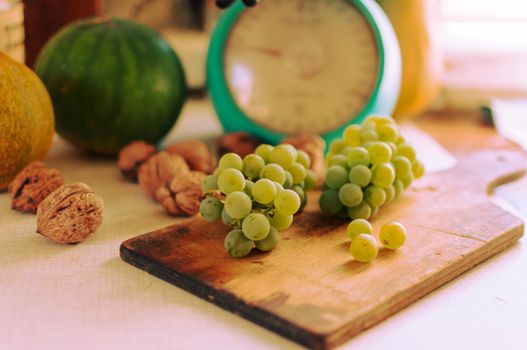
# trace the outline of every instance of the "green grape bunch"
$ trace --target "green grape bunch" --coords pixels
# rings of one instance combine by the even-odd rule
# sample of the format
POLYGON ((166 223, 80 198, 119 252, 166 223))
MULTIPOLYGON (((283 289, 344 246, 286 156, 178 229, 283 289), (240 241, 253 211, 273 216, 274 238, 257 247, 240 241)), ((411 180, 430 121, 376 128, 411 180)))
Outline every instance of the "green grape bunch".
POLYGON ((254 154, 250 154, 242 158, 234 153, 227 153, 220 158, 218 167, 213 174, 206 177, 202 185, 205 196, 199 205, 202 218, 210 222, 221 221, 233 229, 225 236, 224 248, 231 257, 239 258, 247 256, 253 248, 266 252, 274 249, 280 240, 279 232, 288 229, 293 222, 293 216, 302 210, 307 203, 306 191, 315 189, 317 181, 315 173, 310 169, 311 161, 307 153, 288 144, 274 146, 263 144, 256 149, 254 154))
POLYGON ((374 216, 382 206, 395 200, 414 180, 423 176, 425 171, 423 164, 416 158, 415 150, 406 142, 394 120, 388 116, 371 115, 360 125, 351 125, 346 128, 341 139, 336 139, 330 144, 329 151, 326 157, 327 170, 323 190, 319 199, 319 204, 322 211, 328 214, 353 219, 363 219, 367 220, 374 216))

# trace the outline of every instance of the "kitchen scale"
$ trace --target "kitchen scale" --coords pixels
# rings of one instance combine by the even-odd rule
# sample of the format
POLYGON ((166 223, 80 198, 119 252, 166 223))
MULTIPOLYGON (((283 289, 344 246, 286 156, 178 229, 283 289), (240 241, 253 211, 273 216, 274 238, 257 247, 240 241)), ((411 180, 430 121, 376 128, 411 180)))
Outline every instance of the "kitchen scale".
POLYGON ((340 137, 345 127, 351 123, 361 123, 368 114, 391 114, 399 95, 401 72, 400 53, 395 33, 388 19, 380 7, 373 0, 264 0, 254 7, 248 8, 239 1, 230 7, 220 18, 212 35, 207 60, 207 73, 208 87, 214 107, 226 132, 246 131, 271 143, 278 143, 286 135, 298 133, 318 133, 329 143, 333 138, 340 137))

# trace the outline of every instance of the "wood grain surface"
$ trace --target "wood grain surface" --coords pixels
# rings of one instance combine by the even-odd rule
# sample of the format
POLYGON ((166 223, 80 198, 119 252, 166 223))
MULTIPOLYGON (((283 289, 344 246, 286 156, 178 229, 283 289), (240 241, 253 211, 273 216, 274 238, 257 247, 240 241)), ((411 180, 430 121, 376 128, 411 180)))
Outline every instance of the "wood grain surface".
POLYGON ((509 150, 489 150, 462 156, 457 167, 444 172, 428 175, 417 181, 396 201, 382 208, 372 222, 375 232, 387 221, 398 220, 406 226, 409 232, 407 243, 398 251, 381 250, 378 258, 373 262, 365 264, 354 261, 348 251, 349 241, 345 233, 346 222, 324 217, 318 210, 318 193, 311 193, 309 205, 304 212, 296 217, 294 224, 283 236, 278 246, 272 253, 252 252, 247 258, 232 259, 224 252, 223 239, 229 228, 221 224, 210 224, 198 217, 128 240, 121 245, 121 257, 129 263, 309 348, 332 348, 346 341, 363 330, 372 326, 479 263, 511 245, 523 235, 523 224, 521 220, 494 205, 488 196, 495 186, 522 177, 527 160, 522 153, 509 150))

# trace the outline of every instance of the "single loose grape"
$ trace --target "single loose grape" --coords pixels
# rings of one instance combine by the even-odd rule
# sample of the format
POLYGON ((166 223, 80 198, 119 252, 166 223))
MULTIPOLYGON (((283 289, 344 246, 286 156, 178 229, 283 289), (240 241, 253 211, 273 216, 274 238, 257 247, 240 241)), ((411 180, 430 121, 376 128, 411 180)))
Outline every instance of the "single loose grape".
POLYGON ((307 170, 306 172, 306 176, 304 180, 305 188, 307 191, 315 189, 317 186, 317 176, 314 171, 310 170, 307 170))
POLYGON ((301 184, 303 183, 306 176, 306 170, 302 165, 298 163, 295 163, 290 167, 288 169, 292 176, 293 184, 301 184))
POLYGON ((380 140, 386 142, 395 142, 399 136, 399 131, 396 125, 387 123, 388 124, 379 125, 377 130, 379 135, 380 140))
POLYGON ((252 197, 252 189, 254 185, 254 182, 250 180, 246 179, 245 182, 244 193, 246 193, 251 199, 252 197))
POLYGON ((252 179, 257 179, 260 175, 261 171, 265 165, 265 161, 259 155, 253 154, 249 154, 243 158, 243 166, 242 171, 245 176, 249 179, 254 180, 252 179))
POLYGON ((395 179, 395 171, 390 163, 379 163, 381 164, 376 164, 371 168, 372 172, 372 176, 371 181, 372 184, 378 187, 386 187, 393 183, 395 179))
POLYGON ((264 166, 260 175, 260 178, 266 178, 271 180, 277 182, 282 185, 284 184, 286 179, 286 175, 285 171, 280 165, 276 164, 268 164, 264 166))
POLYGON ((331 153, 336 154, 340 153, 343 148, 347 146, 344 140, 339 139, 335 139, 335 140, 331 142, 329 149, 331 153))
POLYGON ((392 151, 390 147, 386 143, 382 142, 374 142, 366 149, 368 150, 370 162, 373 164, 377 164, 389 162, 392 157, 392 151))
POLYGON ((264 239, 255 241, 254 243, 257 249, 258 249, 265 252, 273 250, 277 245, 280 239, 279 233, 278 232, 276 228, 272 227, 271 227, 269 232, 268 234, 264 239))
POLYGON ((270 152, 274 149, 274 147, 268 144, 260 144, 255 150, 255 154, 259 155, 267 164, 269 161, 269 156, 270 152))
POLYGON ((294 191, 289 189, 285 189, 277 194, 274 200, 274 204, 276 212, 282 215, 293 215, 300 209, 301 201, 299 195, 294 191))
POLYGON ((347 160, 349 168, 352 168, 358 165, 362 165, 369 166, 370 163, 369 154, 366 148, 362 147, 356 147, 349 151, 349 152, 347 156, 347 160))
POLYGON ((240 229, 236 229, 229 232, 226 236, 224 242, 224 246, 229 255, 236 258, 246 257, 250 252, 253 246, 253 242, 246 237, 240 229))
POLYGON ((262 204, 268 204, 274 201, 277 193, 277 190, 274 182, 268 179, 259 179, 254 185, 252 191, 252 195, 255 201, 262 204))
POLYGON ((349 238, 352 239, 356 236, 360 234, 373 234, 373 229, 371 223, 364 219, 356 219, 354 220, 353 220, 348 224, 346 232, 349 238))
POLYGON ((278 231, 283 231, 290 227, 293 222, 293 215, 283 215, 276 213, 271 217, 269 219, 271 226, 275 227, 278 231))
POLYGON ((225 154, 220 158, 219 163, 219 167, 223 170, 231 168, 233 168, 241 171, 243 166, 243 162, 241 158, 238 154, 230 152, 225 154))
POLYGON ((389 249, 397 249, 401 247, 405 243, 407 235, 407 232, 405 228, 401 223, 397 222, 390 222, 392 223, 387 223, 382 226, 379 233, 379 239, 383 246, 389 249))
POLYGON ((364 201, 357 205, 358 206, 348 208, 347 211, 349 218, 353 220, 358 219, 363 219, 367 220, 371 217, 372 209, 368 203, 364 201))
POLYGON ((356 165, 350 170, 349 175, 349 181, 361 187, 365 187, 370 183, 372 175, 371 169, 364 165, 356 165))
POLYGON ((293 183, 293 177, 289 171, 285 171, 286 179, 285 177, 284 185, 283 183, 284 188, 288 188, 292 187, 293 183))
POLYGON ((414 149, 408 144, 406 143, 402 143, 397 145, 398 149, 397 155, 403 156, 407 158, 410 162, 414 161, 416 158, 416 154, 414 149))
POLYGON ((396 178, 401 179, 407 177, 408 175, 412 170, 412 165, 411 163, 406 157, 398 155, 398 156, 393 157, 392 162, 393 166, 394 166, 396 178))
POLYGON ((224 206, 227 214, 231 217, 235 219, 241 219, 247 216, 251 212, 252 208, 252 202, 250 198, 246 193, 237 191, 238 192, 233 192, 228 194, 225 199, 224 206))
POLYGON ((387 204, 393 201, 395 197, 395 189, 394 185, 390 185, 384 188, 383 187, 385 194, 386 192, 386 198, 385 203, 387 204))
POLYGON ((269 233, 271 227, 269 221, 265 215, 260 213, 251 213, 244 218, 242 224, 242 230, 244 235, 251 240, 255 241, 264 239, 269 233))
POLYGON ((200 214, 206 221, 211 222, 219 221, 222 218, 223 204, 217 197, 208 196, 200 202, 200 214))
POLYGON ((218 178, 218 186, 221 191, 226 194, 237 191, 243 191, 245 184, 245 178, 241 171, 233 168, 228 168, 221 173, 218 178))
POLYGON ((347 157, 343 154, 337 154, 335 155, 334 155, 329 158, 328 167, 330 167, 334 165, 337 165, 347 169, 348 167, 347 157))
POLYGON ((383 188, 378 187, 371 185, 373 186, 369 186, 365 189, 364 196, 365 199, 372 208, 377 207, 379 207, 385 203, 386 199, 386 193, 383 188))
POLYGON ((415 179, 419 179, 420 178, 424 175, 425 171, 425 169, 424 164, 417 160, 414 160, 414 162, 412 162, 412 171, 415 179))
POLYGON ((329 188, 337 190, 341 187, 348 182, 348 173, 346 169, 338 165, 334 165, 329 168, 326 173, 325 182, 329 188))
POLYGON ((269 162, 278 164, 285 169, 289 168, 294 162, 296 158, 296 150, 294 151, 286 145, 278 145, 270 152, 269 157, 269 162))
POLYGON ((378 246, 377 242, 374 237, 370 234, 359 234, 352 239, 350 246, 350 251, 354 259, 360 262, 369 262, 373 260, 377 257, 378 253, 378 246))
POLYGON ((340 202, 338 192, 334 190, 330 189, 325 189, 321 194, 319 200, 319 205, 322 211, 328 214, 334 215, 338 213, 343 207, 342 203, 340 202))
POLYGON ((203 192, 206 192, 218 190, 218 176, 214 175, 209 175, 205 177, 202 184, 202 188, 203 192))
POLYGON ((311 160, 309 156, 305 151, 301 150, 297 150, 297 155, 296 162, 300 163, 306 170, 310 168, 311 164, 311 160))
POLYGON ((344 185, 339 189, 339 199, 341 203, 348 207, 353 207, 361 203, 363 197, 363 193, 361 187, 355 184, 348 183, 344 185))
POLYGON ((221 216, 223 223, 229 226, 233 226, 235 224, 236 220, 228 215, 225 209, 225 207, 222 212, 221 216))
POLYGON ((343 133, 343 138, 345 142, 348 146, 357 147, 360 145, 360 126, 358 125, 351 125, 347 127, 346 128, 343 133))

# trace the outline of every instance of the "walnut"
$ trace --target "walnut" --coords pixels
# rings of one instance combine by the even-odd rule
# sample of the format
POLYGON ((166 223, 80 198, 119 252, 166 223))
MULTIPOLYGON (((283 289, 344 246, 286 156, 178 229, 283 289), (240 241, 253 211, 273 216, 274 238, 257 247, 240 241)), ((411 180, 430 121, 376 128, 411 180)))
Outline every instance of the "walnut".
POLYGON ((126 146, 120 151, 117 165, 124 177, 134 182, 138 181, 137 180, 137 174, 139 167, 157 152, 156 148, 152 145, 146 142, 138 140, 131 143, 126 146))
POLYGON ((52 192, 57 188, 63 184, 63 179, 58 170, 49 168, 42 162, 33 162, 26 166, 12 181, 9 185, 8 190, 12 200, 11 208, 18 211, 35 213, 39 204, 52 192))
POLYGON ((304 133, 290 136, 284 139, 281 143, 287 143, 292 145, 296 148, 304 151, 308 154, 311 159, 311 170, 313 170, 317 176, 320 185, 324 178, 325 172, 324 154, 326 143, 319 135, 315 134, 304 133))
POLYGON ((183 215, 193 216, 199 212, 200 200, 203 195, 202 186, 203 179, 205 178, 206 174, 196 171, 191 171, 184 177, 175 177, 170 184, 162 186, 157 190, 155 195, 157 200, 161 203, 164 208, 168 213, 176 216, 183 215))
POLYGON ((168 152, 160 152, 149 159, 139 168, 138 175, 139 186, 152 198, 156 198, 154 196, 157 189, 162 186, 169 183, 174 177, 184 177, 189 171, 188 165, 182 157, 177 155, 166 153, 168 152))
POLYGON ((70 184, 63 185, 54 191, 42 201, 37 210, 37 232, 45 236, 58 243, 68 243, 68 244, 81 242, 98 229, 103 220, 104 203, 102 198, 91 190, 86 184, 78 182, 70 184))
POLYGON ((244 132, 228 133, 218 140, 219 153, 223 154, 231 152, 236 153, 242 158, 249 154, 254 153, 255 149, 263 142, 261 140, 253 137, 247 133, 244 132))
POLYGON ((216 166, 216 160, 214 156, 210 151, 206 143, 198 140, 188 140, 190 141, 185 141, 174 144, 168 147, 165 151, 169 153, 178 155, 184 158, 191 170, 199 171, 208 174, 212 173, 216 166))

